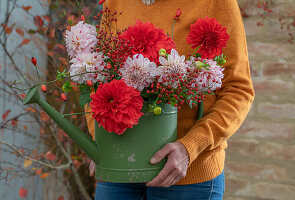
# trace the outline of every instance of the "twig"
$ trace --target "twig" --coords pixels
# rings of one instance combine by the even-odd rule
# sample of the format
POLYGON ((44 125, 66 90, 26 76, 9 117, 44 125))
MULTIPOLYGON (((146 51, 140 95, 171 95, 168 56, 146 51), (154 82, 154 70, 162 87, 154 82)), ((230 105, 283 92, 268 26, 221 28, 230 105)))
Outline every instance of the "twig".
POLYGON ((27 156, 23 154, 19 151, 12 145, 2 140, 0 140, 0 143, 3 144, 7 146, 15 152, 20 156, 23 158, 27 160, 29 160, 36 163, 49 168, 51 169, 60 170, 68 169, 70 167, 71 163, 67 163, 63 165, 56 166, 40 161, 27 156))

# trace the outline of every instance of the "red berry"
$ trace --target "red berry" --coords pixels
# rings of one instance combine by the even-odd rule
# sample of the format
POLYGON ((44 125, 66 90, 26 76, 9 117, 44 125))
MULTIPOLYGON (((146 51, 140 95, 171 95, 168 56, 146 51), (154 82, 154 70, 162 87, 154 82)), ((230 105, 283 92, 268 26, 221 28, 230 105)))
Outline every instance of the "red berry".
POLYGON ((176 14, 175 19, 178 20, 179 20, 179 18, 181 14, 181 9, 179 7, 176 12, 176 14))
POLYGON ((111 64, 109 63, 108 62, 107 67, 108 70, 112 68, 111 64))
POLYGON ((89 87, 90 85, 90 88, 93 84, 94 83, 90 80, 86 80, 88 81, 86 82, 89 87))
POLYGON ((61 99, 64 101, 68 100, 67 99, 66 95, 63 93, 61 95, 61 99))
POLYGON ((36 66, 37 65, 37 61, 35 57, 32 57, 31 60, 31 62, 34 63, 32 64, 36 66))
POLYGON ((47 87, 46 86, 42 84, 41 86, 41 90, 44 92, 48 91, 47 90, 47 87))

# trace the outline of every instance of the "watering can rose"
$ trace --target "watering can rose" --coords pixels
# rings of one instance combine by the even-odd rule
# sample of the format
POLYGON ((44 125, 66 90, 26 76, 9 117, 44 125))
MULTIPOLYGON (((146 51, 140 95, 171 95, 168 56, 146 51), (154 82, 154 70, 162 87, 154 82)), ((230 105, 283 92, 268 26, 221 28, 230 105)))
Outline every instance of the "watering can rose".
POLYGON ((93 118, 95 118, 97 122, 101 124, 103 128, 109 132, 113 132, 119 135, 123 134, 123 133, 127 128, 131 128, 138 123, 139 118, 144 114, 141 111, 143 104, 144 99, 140 96, 140 92, 132 87, 127 86, 123 79, 119 80, 112 80, 111 82, 102 84, 98 87, 96 92, 91 96, 92 100, 90 103, 92 110, 92 114, 93 118))

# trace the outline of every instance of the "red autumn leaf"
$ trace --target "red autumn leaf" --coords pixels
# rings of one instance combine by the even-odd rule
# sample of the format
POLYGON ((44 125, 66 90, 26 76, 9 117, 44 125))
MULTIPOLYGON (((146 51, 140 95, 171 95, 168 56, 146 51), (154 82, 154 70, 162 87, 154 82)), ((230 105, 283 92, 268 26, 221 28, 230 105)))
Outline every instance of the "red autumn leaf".
POLYGON ((73 160, 73 162, 74 166, 78 169, 81 165, 82 163, 76 160, 73 160))
POLYGON ((45 155, 47 160, 56 160, 56 156, 49 151, 50 152, 45 153, 47 154, 45 155))
POLYGON ((7 167, 3 168, 3 170, 15 170, 15 168, 11 167, 7 167))
POLYGON ((37 16, 34 17, 34 24, 39 28, 41 28, 43 26, 44 22, 41 17, 37 15, 37 16))
POLYGON ((21 94, 20 95, 21 98, 25 98, 26 96, 27 95, 23 93, 21 94))
POLYGON ((8 34, 12 33, 12 29, 13 31, 12 27, 7 26, 6 24, 2 24, 2 28, 3 27, 6 34, 8 34))
POLYGON ((18 28, 16 28, 15 31, 20 35, 23 37, 24 37, 24 33, 22 29, 18 28))
POLYGON ((22 187, 21 187, 19 191, 19 196, 22 198, 26 198, 28 193, 28 190, 22 187))
POLYGON ((65 50, 65 46, 61 44, 56 44, 56 47, 62 50, 65 50))
POLYGON ((40 178, 44 179, 45 178, 50 175, 48 173, 44 173, 40 175, 40 178))
POLYGON ((63 65, 67 66, 67 60, 65 58, 61 57, 58 58, 59 60, 62 64, 63 65))
POLYGON ((33 149, 32 153, 34 158, 35 156, 36 158, 36 156, 38 153, 37 149, 33 149))
POLYGON ((44 134, 45 132, 44 128, 40 128, 40 132, 39 130, 40 134, 40 136, 44 134))
POLYGON ((23 127, 27 132, 28 128, 25 124, 23 127))
POLYGON ((22 6, 23 10, 28 11, 33 7, 31 6, 22 6))
POLYGON ((49 37, 52 38, 56 37, 55 36, 55 28, 54 27, 50 30, 49 35, 49 37))
POLYGON ((45 20, 50 23, 51 21, 50 17, 46 15, 41 16, 45 19, 43 20, 45 20))
POLYGON ((56 200, 64 200, 64 197, 62 196, 58 196, 60 197, 56 200))
POLYGON ((15 120, 14 118, 11 122, 12 126, 17 126, 18 124, 18 122, 17 117, 15 120))
POLYGON ((47 122, 49 121, 49 116, 46 114, 48 113, 46 113, 42 110, 40 114, 40 117, 42 121, 47 122))
POLYGON ((42 168, 36 170, 36 175, 40 175, 42 172, 42 168))
POLYGON ((22 46, 27 44, 32 40, 28 39, 24 39, 21 44, 22 46))
POLYGON ((48 56, 53 57, 54 57, 54 52, 50 51, 48 51, 47 54, 48 56))
POLYGON ((4 120, 6 120, 7 116, 10 114, 11 110, 7 110, 3 113, 2 118, 4 120))
POLYGON ((20 153, 25 154, 24 150, 22 148, 18 150, 20 151, 18 152, 22 152, 20 153))
POLYGON ((27 107, 25 110, 28 112, 30 112, 37 113, 36 109, 31 107, 27 107))

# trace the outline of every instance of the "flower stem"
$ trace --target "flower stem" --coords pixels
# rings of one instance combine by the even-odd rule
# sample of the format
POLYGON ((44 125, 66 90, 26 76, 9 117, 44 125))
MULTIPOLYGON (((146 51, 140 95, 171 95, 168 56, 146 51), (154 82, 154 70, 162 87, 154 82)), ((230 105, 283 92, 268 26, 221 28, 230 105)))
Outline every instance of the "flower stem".
POLYGON ((200 103, 198 103, 198 109, 197 120, 199 120, 203 117, 204 109, 204 104, 202 99, 200 103))
POLYGON ((173 40, 173 30, 176 20, 174 18, 173 23, 171 29, 172 33, 171 37, 173 40))
POLYGON ((62 115, 63 117, 68 116, 74 115, 87 114, 91 112, 82 112, 78 113, 64 114, 62 115))

